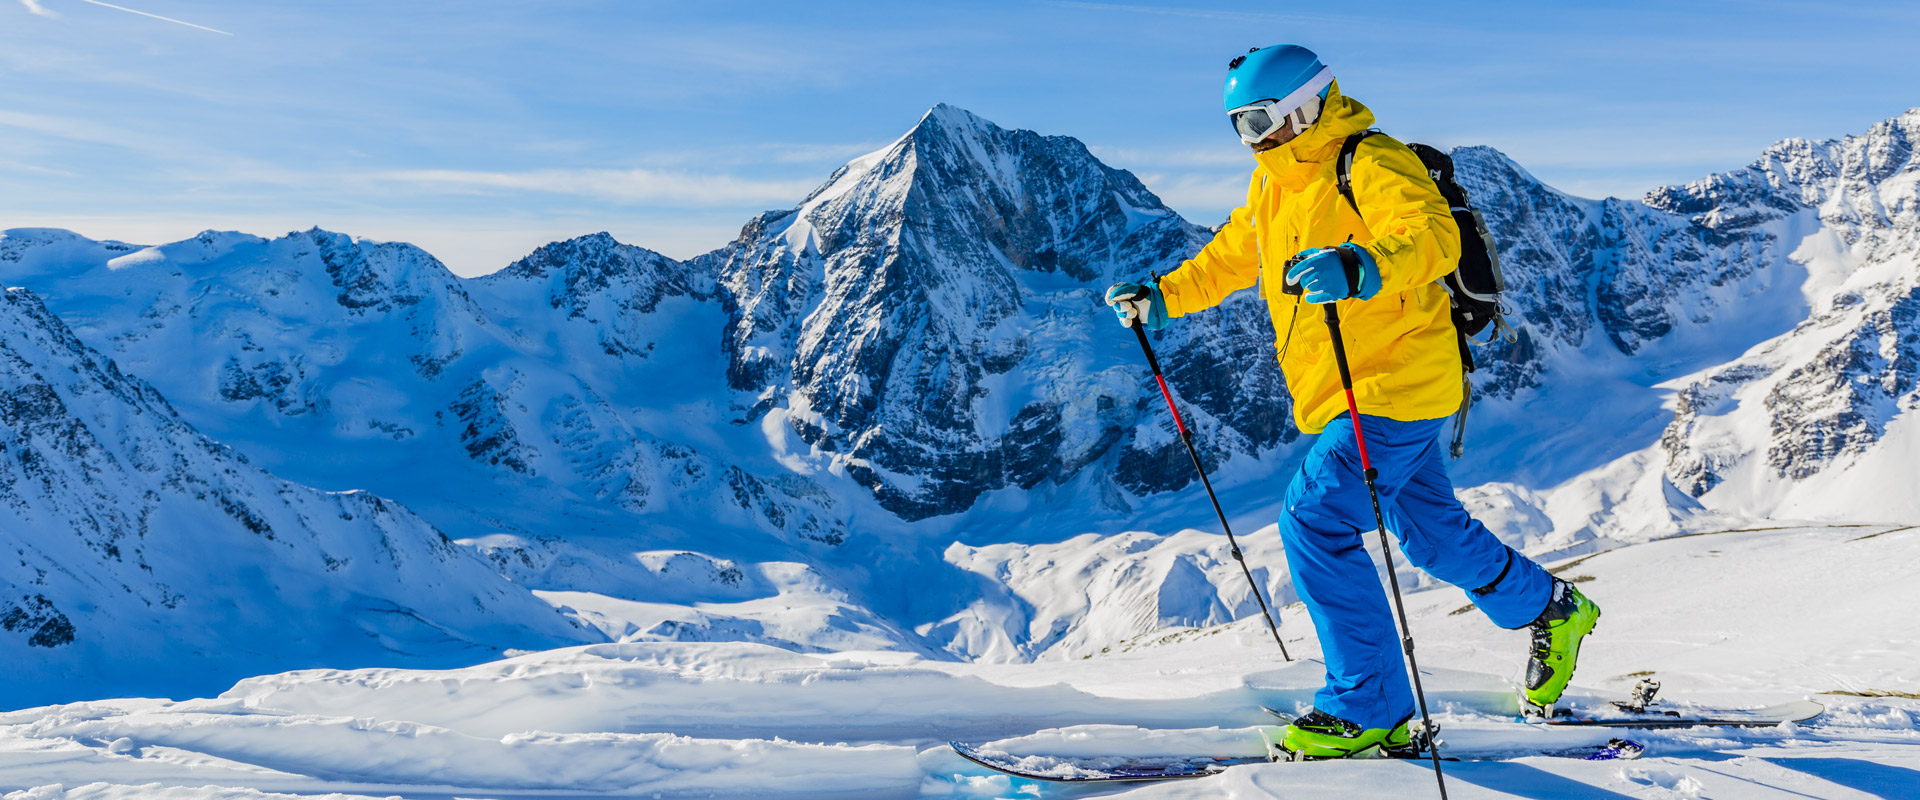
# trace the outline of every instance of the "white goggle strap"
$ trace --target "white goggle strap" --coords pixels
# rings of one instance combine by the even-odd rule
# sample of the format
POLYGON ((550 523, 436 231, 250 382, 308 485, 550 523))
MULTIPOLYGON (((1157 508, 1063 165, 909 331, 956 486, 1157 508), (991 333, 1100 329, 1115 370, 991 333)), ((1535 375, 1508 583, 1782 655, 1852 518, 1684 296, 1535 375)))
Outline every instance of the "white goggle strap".
POLYGON ((1334 78, 1330 67, 1324 67, 1299 88, 1276 101, 1275 105, 1280 108, 1295 109, 1305 105, 1312 98, 1317 98, 1321 92, 1333 82, 1334 78))
POLYGON ((1286 119, 1292 130, 1293 134, 1297 136, 1302 133, 1316 121, 1322 109, 1322 102, 1318 94, 1310 97, 1308 101, 1288 114, 1286 119))

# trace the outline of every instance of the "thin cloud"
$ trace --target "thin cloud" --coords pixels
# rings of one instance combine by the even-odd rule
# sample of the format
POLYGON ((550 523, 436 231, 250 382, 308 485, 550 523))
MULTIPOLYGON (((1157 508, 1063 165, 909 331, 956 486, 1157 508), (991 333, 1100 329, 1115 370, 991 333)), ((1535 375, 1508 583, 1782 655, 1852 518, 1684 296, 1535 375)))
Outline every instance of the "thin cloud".
POLYGON ((38 0, 19 0, 30 13, 39 16, 58 19, 60 15, 50 10, 43 7, 38 0))
MULTIPOLYGON (((232 33, 176 19, 133 9, 96 0, 80 0, 83 2, 177 24, 197 29, 233 37, 232 33)), ((32 10, 38 0, 24 0, 32 10)))
POLYGON ((630 204, 733 206, 770 203, 796 204, 817 186, 818 181, 757 181, 725 175, 657 172, 644 169, 551 169, 520 172, 494 172, 451 170, 409 170, 380 173, 368 176, 377 181, 407 184, 417 187, 469 192, 508 191, 528 191, 577 196, 630 204))
MULTIPOLYGON (((1236 141, 1229 146, 1171 149, 1142 149, 1115 147, 1100 145, 1088 145, 1089 151, 1109 165, 1138 172, 1142 169, 1193 168, 1242 168, 1250 170, 1255 162, 1250 152, 1236 141)), ((1233 136, 1230 132, 1224 138, 1233 136)))
POLYGON ((0 131, 15 129, 62 141, 106 145, 151 154, 164 154, 175 144, 137 131, 128 126, 105 124, 73 118, 0 110, 0 131))
POLYGON ((66 178, 81 178, 79 174, 69 171, 52 168, 11 159, 0 159, 0 170, 7 170, 66 178))
POLYGON ((1351 19, 1342 17, 1231 11, 1146 5, 1092 2, 1080 2, 1073 0, 1055 0, 1046 4, 1058 7, 1102 11, 1116 11, 1211 20, 1250 22, 1305 22, 1316 23, 1339 22, 1351 19))
POLYGON ((1201 173, 1184 172, 1178 175, 1148 174, 1140 176, 1142 183, 1166 204, 1190 220, 1200 224, 1213 225, 1223 221, 1229 211, 1245 203, 1248 190, 1247 172, 1201 173))

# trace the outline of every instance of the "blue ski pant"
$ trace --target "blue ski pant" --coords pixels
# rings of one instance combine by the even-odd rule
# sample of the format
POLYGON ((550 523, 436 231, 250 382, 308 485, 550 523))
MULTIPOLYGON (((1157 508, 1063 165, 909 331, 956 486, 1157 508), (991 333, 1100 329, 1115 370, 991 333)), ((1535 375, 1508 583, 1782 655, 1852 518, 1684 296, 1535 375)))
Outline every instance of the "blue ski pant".
MULTIPOLYGON (((1279 527, 1295 589, 1308 610, 1323 649, 1327 683, 1315 696, 1315 708, 1367 728, 1391 728, 1416 712, 1389 599, 1363 542, 1378 534, 1350 417, 1342 414, 1323 430, 1289 487, 1279 527)), ((1396 535, 1408 561, 1436 578, 1467 590, 1472 602, 1497 625, 1506 629, 1526 626, 1539 616, 1549 600, 1553 580, 1541 566, 1502 543, 1458 502, 1445 469, 1438 435, 1445 420, 1402 421, 1362 414, 1364 432, 1387 530, 1396 535)))

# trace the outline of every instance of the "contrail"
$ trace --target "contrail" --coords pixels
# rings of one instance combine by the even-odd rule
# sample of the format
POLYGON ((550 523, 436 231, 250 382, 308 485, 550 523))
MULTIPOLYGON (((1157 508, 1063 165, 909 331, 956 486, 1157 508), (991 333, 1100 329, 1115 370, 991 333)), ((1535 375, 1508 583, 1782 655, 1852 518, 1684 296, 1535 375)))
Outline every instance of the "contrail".
POLYGON ((233 36, 232 33, 167 17, 95 0, 80 0, 88 3, 182 25, 223 35, 233 36))
POLYGON ((21 0, 29 12, 35 15, 51 18, 59 18, 58 14, 43 7, 38 0, 21 0))

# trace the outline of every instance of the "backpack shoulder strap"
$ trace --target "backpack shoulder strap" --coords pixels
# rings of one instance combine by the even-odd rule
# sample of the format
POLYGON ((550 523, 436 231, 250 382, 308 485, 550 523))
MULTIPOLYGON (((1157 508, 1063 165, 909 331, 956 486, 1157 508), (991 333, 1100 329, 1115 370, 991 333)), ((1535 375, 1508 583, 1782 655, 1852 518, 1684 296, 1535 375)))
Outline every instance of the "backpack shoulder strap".
POLYGON ((1361 141, 1372 135, 1383 132, 1376 129, 1369 129, 1350 135, 1344 140, 1336 164, 1337 189, 1357 214, 1360 213, 1351 184, 1352 163, 1361 141))

